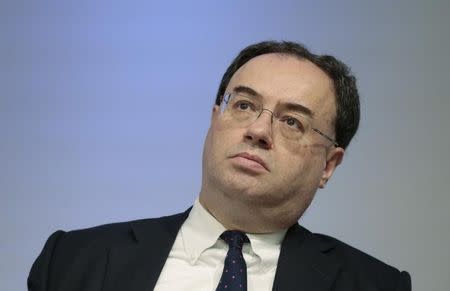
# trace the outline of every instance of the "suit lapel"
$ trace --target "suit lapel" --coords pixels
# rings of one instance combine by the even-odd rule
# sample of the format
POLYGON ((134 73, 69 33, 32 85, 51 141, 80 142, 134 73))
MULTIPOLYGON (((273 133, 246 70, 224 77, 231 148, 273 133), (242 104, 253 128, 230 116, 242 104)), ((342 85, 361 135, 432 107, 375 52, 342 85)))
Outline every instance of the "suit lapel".
POLYGON ((309 291, 322 291, 329 290, 339 270, 340 264, 329 257, 324 253, 335 246, 331 243, 322 243, 310 232, 297 224, 289 229, 282 244, 276 273, 273 288, 273 290, 280 291, 296 290, 309 291))
POLYGON ((172 216, 155 219, 151 219, 131 222, 130 238, 130 242, 125 245, 112 248, 108 250, 109 254, 107 268, 103 290, 120 291, 124 290, 131 291, 145 291, 153 290, 179 230, 189 213, 190 209, 183 213, 172 216))

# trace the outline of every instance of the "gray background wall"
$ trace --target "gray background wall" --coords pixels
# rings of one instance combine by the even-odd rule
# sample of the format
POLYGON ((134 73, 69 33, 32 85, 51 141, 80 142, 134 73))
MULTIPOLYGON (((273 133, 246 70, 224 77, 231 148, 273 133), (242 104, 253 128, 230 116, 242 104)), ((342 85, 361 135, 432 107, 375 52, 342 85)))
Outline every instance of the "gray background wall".
POLYGON ((302 42, 316 52, 334 54, 349 64, 358 77, 362 100, 362 121, 360 130, 348 151, 344 162, 325 190, 319 191, 315 201, 301 222, 314 231, 333 235, 399 268, 411 271, 414 290, 448 290, 450 263, 450 197, 448 192, 450 135, 449 131, 450 1, 220 1, 20 1, 1 0, 0 7, 0 290, 24 290, 29 269, 48 236, 57 229, 71 230, 110 222, 165 215, 183 210, 193 202, 199 191, 201 150, 216 89, 225 68, 239 50, 250 43, 267 39, 284 39, 302 42))

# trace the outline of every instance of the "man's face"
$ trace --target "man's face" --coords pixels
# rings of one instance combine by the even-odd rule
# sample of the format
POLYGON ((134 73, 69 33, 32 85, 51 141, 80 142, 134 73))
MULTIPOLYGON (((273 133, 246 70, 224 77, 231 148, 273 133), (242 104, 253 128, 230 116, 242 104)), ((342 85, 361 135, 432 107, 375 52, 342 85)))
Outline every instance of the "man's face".
MULTIPOLYGON (((309 205, 317 189, 325 184, 342 157, 343 149, 334 148, 331 143, 311 130, 299 140, 294 141, 285 138, 273 123, 281 121, 272 121, 271 114, 265 109, 256 121, 245 127, 238 126, 215 106, 213 112, 211 125, 205 143, 203 162, 203 189, 209 201, 228 201, 238 202, 250 209, 264 210, 268 215, 284 217, 294 223, 309 205)), ((252 59, 241 67, 232 77, 225 92, 234 92, 238 90, 254 91, 264 108, 274 112, 293 103, 311 110, 311 126, 334 138, 334 122, 336 114, 335 98, 332 81, 325 73, 311 62, 290 56, 275 54, 265 54, 252 59)))

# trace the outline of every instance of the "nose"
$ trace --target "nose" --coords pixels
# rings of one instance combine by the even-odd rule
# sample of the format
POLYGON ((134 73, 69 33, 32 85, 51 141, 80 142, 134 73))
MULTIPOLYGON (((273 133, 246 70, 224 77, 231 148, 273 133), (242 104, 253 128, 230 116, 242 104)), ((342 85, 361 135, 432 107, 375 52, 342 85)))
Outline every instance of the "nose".
POLYGON ((258 147, 265 149, 269 149, 273 147, 272 127, 273 115, 272 111, 267 109, 263 109, 258 117, 252 124, 247 127, 244 138, 246 142, 258 147))

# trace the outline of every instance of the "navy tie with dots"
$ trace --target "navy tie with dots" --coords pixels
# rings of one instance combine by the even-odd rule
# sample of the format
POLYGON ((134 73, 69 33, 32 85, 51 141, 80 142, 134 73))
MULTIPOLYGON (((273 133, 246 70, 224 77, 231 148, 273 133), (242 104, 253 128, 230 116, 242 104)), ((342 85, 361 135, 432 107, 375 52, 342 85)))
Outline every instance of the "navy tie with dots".
POLYGON ((217 287, 216 291, 230 291, 234 290, 239 291, 247 291, 247 273, 246 264, 242 252, 242 248, 244 243, 249 241, 248 237, 242 232, 235 230, 228 230, 223 232, 220 238, 228 244, 229 248, 228 252, 225 259, 223 272, 221 278, 217 287))

